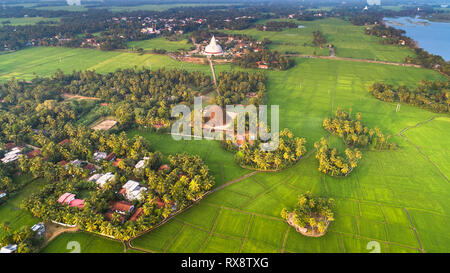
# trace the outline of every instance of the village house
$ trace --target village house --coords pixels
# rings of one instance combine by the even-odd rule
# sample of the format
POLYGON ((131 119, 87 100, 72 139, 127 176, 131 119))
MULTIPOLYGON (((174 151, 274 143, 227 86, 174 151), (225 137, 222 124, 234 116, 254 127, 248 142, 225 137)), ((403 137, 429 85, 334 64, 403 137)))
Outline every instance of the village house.
POLYGON ((115 179, 115 175, 110 172, 109 173, 103 174, 95 174, 88 179, 88 181, 93 182, 94 182, 101 188, 103 188, 105 184, 115 179))
POLYGON ((41 237, 44 233, 46 230, 45 226, 42 222, 37 224, 36 224, 32 226, 31 230, 34 232, 36 232, 36 236, 39 237, 41 237))
POLYGON ((116 212, 123 215, 130 214, 132 213, 134 209, 134 205, 124 201, 115 201, 110 204, 110 207, 111 211, 116 212))
POLYGON ((130 180, 125 184, 123 185, 121 191, 120 189, 119 194, 123 195, 125 198, 131 201, 136 200, 142 200, 143 196, 143 193, 147 191, 147 187, 141 187, 139 183, 140 182, 132 181, 134 180, 130 180))
POLYGON ((3 164, 6 164, 17 161, 19 158, 23 149, 23 147, 15 147, 11 149, 8 148, 11 147, 7 145, 6 149, 9 151, 3 155, 5 156, 1 159, 0 160, 3 164))
POLYGON ((138 162, 135 166, 135 169, 140 169, 146 166, 145 165, 145 164, 148 159, 149 161, 149 157, 144 157, 143 159, 138 162))
POLYGON ((107 157, 107 153, 105 152, 95 152, 93 156, 94 161, 96 162, 100 162, 100 161, 105 159, 107 157))
POLYGON ((77 200, 75 194, 69 193, 65 193, 59 197, 57 201, 58 203, 63 204, 69 205, 70 207, 74 207, 83 208, 84 206, 84 200, 78 199, 77 200))

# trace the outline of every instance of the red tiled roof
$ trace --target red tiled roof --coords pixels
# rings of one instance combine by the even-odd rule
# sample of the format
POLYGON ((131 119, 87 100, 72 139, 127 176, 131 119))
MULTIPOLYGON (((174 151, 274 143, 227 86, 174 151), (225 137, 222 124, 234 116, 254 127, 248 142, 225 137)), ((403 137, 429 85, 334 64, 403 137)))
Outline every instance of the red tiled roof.
POLYGON ((120 161, 122 161, 122 159, 118 158, 118 160, 117 158, 115 162, 113 162, 113 165, 116 167, 118 167, 120 161))
POLYGON ((122 188, 118 193, 123 195, 124 194, 126 193, 126 189, 124 188, 122 188))
POLYGON ((84 200, 79 199, 75 199, 73 200, 69 203, 70 208, 71 207, 75 207, 82 208, 84 207, 84 200))
POLYGON ((8 143, 5 145, 5 149, 8 150, 10 150, 14 148, 16 146, 15 143, 8 143))
POLYGON ((70 200, 74 198, 75 196, 74 194, 70 193, 63 193, 65 194, 61 195, 57 201, 60 203, 64 203, 68 204, 70 200))
POLYGON ((118 201, 111 203, 111 210, 124 212, 126 213, 131 212, 134 207, 133 205, 127 202, 123 201, 118 201))
POLYGON ((41 150, 40 149, 36 149, 32 151, 31 151, 25 155, 30 159, 40 155, 41 150))
POLYGON ((88 164, 83 168, 89 170, 92 170, 96 167, 92 164, 90 163, 88 164))
POLYGON ((163 164, 165 165, 160 166, 159 170, 169 170, 170 168, 167 164, 163 164))
POLYGON ((70 141, 70 139, 65 139, 63 140, 58 144, 63 145, 68 144, 70 141))
POLYGON ((136 211, 130 218, 131 221, 135 221, 142 215, 143 211, 143 209, 142 208, 138 208, 136 211))
POLYGON ((164 208, 166 204, 162 201, 161 200, 159 197, 157 197, 154 199, 154 203, 158 206, 156 207, 163 208, 164 208))
POLYGON ((68 162, 66 161, 61 161, 57 163, 60 164, 58 165, 64 166, 68 164, 68 162))
POLYGON ((114 153, 110 153, 105 159, 107 161, 111 161, 115 156, 115 154, 114 153))

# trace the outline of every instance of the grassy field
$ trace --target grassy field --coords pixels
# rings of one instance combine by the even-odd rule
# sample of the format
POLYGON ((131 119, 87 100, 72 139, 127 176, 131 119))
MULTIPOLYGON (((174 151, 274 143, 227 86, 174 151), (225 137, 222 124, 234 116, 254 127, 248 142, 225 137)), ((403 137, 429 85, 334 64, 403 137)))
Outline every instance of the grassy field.
MULTIPOLYGON (((321 126, 323 118, 330 115, 338 106, 362 113, 364 123, 372 127, 377 125, 385 132, 394 135, 406 128, 434 117, 438 117, 422 127, 412 128, 404 133, 411 142, 397 136, 392 139, 401 146, 398 151, 366 152, 360 165, 348 179, 330 178, 317 172, 317 161, 312 157, 303 160, 294 168, 275 174, 258 174, 210 195, 198 205, 156 230, 134 240, 132 245, 148 251, 161 252, 316 252, 368 252, 367 243, 371 241, 379 241, 382 252, 416 252, 420 251, 433 252, 446 251, 450 240, 445 230, 449 222, 449 208, 447 200, 450 195, 448 181, 440 174, 447 171, 448 140, 442 131, 448 131, 447 117, 407 105, 402 105, 400 113, 395 112, 396 104, 378 101, 365 89, 379 78, 388 83, 413 85, 421 79, 443 79, 441 75, 433 71, 422 69, 375 64, 316 59, 298 59, 296 67, 287 71, 269 71, 267 103, 280 105, 280 126, 290 128, 298 135, 307 137, 309 150, 314 142, 327 133, 321 126), (282 208, 292 206, 298 194, 309 189, 315 194, 333 197, 337 199, 336 220, 325 237, 313 239, 303 237, 285 224, 279 215, 282 208), (424 154, 420 153, 414 145, 420 145, 424 154), (441 150, 442 154, 432 155, 434 150, 441 150)), ((133 131, 129 135, 140 134, 147 138, 156 150, 169 154, 182 151, 199 154, 205 159, 214 174, 224 174, 217 179, 219 185, 246 172, 239 173, 229 155, 221 150, 217 143, 204 141, 175 142, 169 136, 133 131)), ((55 241, 46 251, 61 251, 60 248, 51 248, 55 241)))
MULTIPOLYGON (((127 53, 112 51, 107 52, 93 49, 76 49, 57 47, 34 47, 7 54, 0 55, 0 83, 13 78, 17 78, 30 80, 36 76, 49 76, 55 73, 59 69, 66 73, 70 73, 74 70, 95 70, 101 73, 112 72, 120 68, 146 67, 152 69, 164 68, 169 69, 182 68, 191 71, 202 71, 206 73, 210 73, 210 66, 187 63, 182 63, 164 55, 159 55, 147 54, 141 55, 134 53, 127 53)), ((217 65, 216 71, 228 70, 230 65, 217 65)))
POLYGON ((21 25, 33 25, 39 22, 57 22, 61 19, 59 18, 54 18, 34 17, 25 17, 23 18, 0 18, 0 25, 10 25, 14 26, 21 25), (4 22, 9 22, 8 24, 4 24, 4 22))
MULTIPOLYGON (((333 18, 320 20, 312 21, 296 21, 305 28, 295 29, 285 29, 279 32, 260 31, 256 29, 248 29, 240 31, 226 31, 229 33, 240 33, 249 35, 261 40, 268 38, 274 42, 269 45, 269 49, 278 51, 283 53, 288 52, 308 55, 312 55, 315 51, 317 55, 325 56, 329 56, 329 49, 322 49, 312 46, 313 36, 313 32, 320 30, 326 38, 329 43, 334 45, 336 50, 336 56, 341 57, 347 57, 361 59, 398 62, 403 62, 406 56, 414 54, 409 49, 391 45, 383 45, 378 43, 379 38, 364 34, 365 27, 355 26, 345 21, 333 18)), ((259 23, 264 23, 264 20, 259 23)))
POLYGON ((164 49, 169 52, 175 52, 180 50, 189 50, 193 45, 187 43, 187 40, 175 41, 170 41, 163 37, 158 37, 160 38, 155 38, 147 40, 130 42, 127 44, 129 48, 141 48, 145 50, 162 49, 164 49))
MULTIPOLYGON (((434 252, 447 251, 450 240, 444 229, 449 223, 450 212, 447 200, 450 195, 450 186, 434 163, 440 164, 443 172, 448 164, 448 117, 439 117, 423 126, 408 130, 404 135, 415 135, 409 140, 421 145, 425 154, 432 154, 434 150, 442 150, 441 154, 429 159, 398 135, 393 140, 401 146, 397 151, 365 152, 360 166, 346 179, 331 178, 317 172, 317 162, 312 156, 303 160, 294 168, 275 174, 262 173, 244 180, 209 196, 198 205, 155 231, 133 240, 133 245, 142 249, 159 252, 172 252, 183 251, 180 245, 190 244, 184 251, 213 252, 371 252, 367 247, 368 242, 375 241, 380 243, 381 252, 434 252), (279 215, 282 207, 292 207, 299 193, 309 190, 318 195, 333 197, 337 200, 336 219, 327 235, 321 238, 306 238, 284 223, 279 215)), ((391 83, 412 85, 420 79, 437 79, 442 76, 434 72, 420 69, 371 64, 324 60, 304 60, 295 68, 286 72, 270 72, 268 104, 280 104, 281 127, 291 127, 296 134, 307 137, 310 150, 313 142, 326 134, 320 122, 339 106, 361 112, 365 123, 370 126, 379 126, 384 131, 393 135, 405 128, 439 115, 403 104, 400 113, 395 113, 396 105, 377 101, 366 91, 366 87, 379 78, 391 83)))
MULTIPOLYGON (((23 189, 19 191, 12 194, 9 198, 4 204, 0 205, 0 222, 9 226, 13 230, 18 230, 26 226, 31 226, 39 222, 38 219, 34 218, 29 212, 20 209, 20 204, 32 194, 40 190, 41 187, 48 183, 44 180, 37 180, 31 181, 32 179, 27 176, 23 176, 19 177, 15 177, 13 183, 22 183, 27 184, 23 189)), ((0 230, 0 235, 2 233, 0 230)))
POLYGON ((65 233, 61 235, 56 238, 47 246, 41 252, 48 253, 56 252, 59 253, 70 253, 75 250, 71 245, 75 243, 79 243, 80 249, 80 253, 124 253, 124 244, 120 242, 105 239, 102 237, 83 232, 78 232, 74 233, 65 233))

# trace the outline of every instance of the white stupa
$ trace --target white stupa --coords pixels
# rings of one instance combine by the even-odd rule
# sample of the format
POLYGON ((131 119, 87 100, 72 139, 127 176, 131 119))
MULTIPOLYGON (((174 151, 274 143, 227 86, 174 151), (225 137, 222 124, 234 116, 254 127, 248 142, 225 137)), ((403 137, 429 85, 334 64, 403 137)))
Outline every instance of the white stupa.
POLYGON ((209 45, 206 46, 204 53, 206 55, 212 56, 223 55, 223 51, 222 47, 218 44, 215 38, 215 36, 213 36, 209 45))

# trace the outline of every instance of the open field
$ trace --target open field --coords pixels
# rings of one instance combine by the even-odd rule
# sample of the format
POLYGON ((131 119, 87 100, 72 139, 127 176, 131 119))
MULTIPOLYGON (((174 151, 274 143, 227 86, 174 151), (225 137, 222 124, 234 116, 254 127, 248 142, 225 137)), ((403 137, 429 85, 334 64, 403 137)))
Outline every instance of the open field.
MULTIPOLYGON (((104 9, 108 9, 113 12, 138 11, 146 10, 151 11, 164 11, 173 8, 190 7, 211 6, 215 6, 219 7, 233 5, 225 2, 223 3, 218 2, 219 3, 191 3, 169 4, 149 4, 133 6, 124 6, 102 7, 98 7, 104 9)), ((65 5, 60 5, 36 7, 36 9, 47 10, 57 10, 74 11, 72 12, 79 11, 85 11, 92 7, 88 5, 73 6, 65 5)), ((34 7, 35 4, 29 4, 28 7, 34 7)), ((26 4, 21 4, 22 6, 25 5, 26 7, 26 4)))
POLYGON ((193 45, 187 43, 187 40, 175 41, 170 41, 163 37, 158 37, 160 38, 156 38, 140 41, 136 41, 130 42, 127 44, 129 48, 141 48, 145 50, 162 49, 163 49, 169 52, 175 52, 181 49, 184 50, 189 50, 193 45))
MULTIPOLYGON (((445 231, 449 224, 450 212, 447 200, 450 195, 450 186, 433 163, 402 138, 398 136, 393 139, 402 147, 398 151, 366 152, 360 166, 346 179, 331 178, 316 171, 317 163, 312 156, 303 160, 294 168, 275 174, 260 173, 210 195, 197 206, 178 216, 167 224, 132 241, 133 247, 156 252, 368 252, 367 242, 379 241, 381 252, 446 252, 450 239, 445 231), (319 238, 305 238, 283 222, 279 214, 283 207, 292 207, 299 192, 310 190, 315 194, 334 197, 337 201, 336 219, 326 236, 319 238)), ((395 104, 384 103, 373 98, 365 89, 374 80, 382 78, 391 83, 412 85, 419 79, 437 79, 441 77, 438 73, 421 69, 398 67, 374 64, 352 64, 344 61, 316 60, 305 60, 294 69, 287 72, 270 72, 268 103, 281 105, 282 127, 287 126, 293 129, 299 134, 307 137, 310 149, 313 142, 327 133, 321 127, 322 119, 336 109, 337 105, 362 112, 364 122, 370 126, 378 125, 386 132, 395 134, 405 128, 439 115, 403 104, 400 112, 395 114, 395 104), (303 85, 295 84, 299 80, 303 85)), ((448 146, 442 130, 449 130, 440 121, 446 122, 447 118, 443 117, 426 124, 431 128, 423 127, 434 141, 432 146, 423 137, 416 140, 425 150, 440 149, 448 154, 448 146)), ((189 149, 199 149, 195 141, 181 148, 170 142, 167 137, 153 134, 146 135, 141 132, 158 149, 166 153, 189 149)), ((419 126, 404 133, 414 135, 419 126)), ((437 157, 436 161, 446 164, 446 159, 437 157)), ((206 159, 209 165, 212 159, 206 159)))
MULTIPOLYGON (((254 29, 248 29, 240 31, 225 31, 228 33, 240 33, 250 35, 262 41, 265 37, 274 42, 269 45, 269 49, 278 51, 282 53, 288 52, 308 55, 312 55, 315 50, 317 55, 328 56, 330 51, 326 48, 322 49, 312 46, 313 36, 313 32, 320 30, 326 38, 330 44, 334 44, 336 51, 336 56, 341 57, 346 57, 362 59, 397 62, 403 62, 404 58, 409 55, 413 55, 413 52, 409 49, 391 45, 383 45, 378 43, 379 37, 364 35, 365 26, 355 26, 348 22, 333 18, 313 21, 296 21, 301 25, 305 26, 305 28, 297 29, 285 29, 280 32, 261 31, 254 29)), ((292 22, 296 20, 288 20, 292 22)), ((264 23, 265 21, 259 22, 264 23)))
POLYGON ((124 253, 124 247, 123 243, 111 240, 105 239, 102 237, 83 232, 77 232, 75 233, 65 233, 59 236, 52 241, 49 245, 44 248, 42 252, 47 253, 51 252, 64 253, 70 253, 75 250, 74 243, 79 243, 80 247, 80 253, 124 253))
MULTIPOLYGON (((366 247, 369 241, 379 241, 382 252, 418 252, 423 250, 429 252, 445 251, 450 239, 441 228, 448 225, 450 211, 446 200, 450 195, 449 184, 432 164, 412 146, 398 136, 393 139, 401 147, 398 151, 365 152, 361 163, 351 176, 345 179, 332 178, 318 173, 316 160, 312 156, 302 161, 294 168, 275 174, 258 174, 210 195, 197 206, 177 217, 168 224, 132 241, 134 246, 151 251, 164 252, 180 251, 181 242, 193 237, 204 241, 195 243, 188 251, 195 247, 195 251, 246 252, 370 252, 366 247), (280 214, 281 208, 293 206, 299 193, 310 189, 315 194, 333 197, 337 200, 336 219, 327 235, 321 238, 305 238, 282 221, 280 214)), ((393 135, 402 129, 438 115, 424 110, 404 105, 399 113, 395 114, 395 105, 378 101, 365 90, 374 80, 381 79, 391 83, 413 85, 419 78, 437 79, 441 77, 438 73, 421 69, 398 67, 374 64, 353 64, 348 62, 324 60, 303 60, 297 67, 286 72, 269 72, 269 92, 267 99, 269 104, 279 104, 281 128, 286 127, 293 128, 297 135, 307 136, 309 150, 313 142, 326 134, 321 125, 322 119, 335 111, 338 105, 362 113, 364 123, 370 126, 378 125, 384 131, 393 135)), ((433 135, 433 145, 449 153, 445 135, 436 133, 444 128, 442 124, 434 130, 423 129, 433 135)), ((443 164, 449 163, 444 158, 437 158, 443 164)), ((430 147, 423 139, 421 145, 430 147)), ((412 134, 420 127, 407 132, 412 134)), ((433 127, 433 122, 426 124, 433 127)))
POLYGON ((0 25, 10 25, 14 26, 21 25, 33 25, 39 22, 57 22, 61 19, 59 18, 54 18, 34 17, 25 17, 23 18, 0 18, 0 25), (9 24, 4 24, 4 22, 9 22, 9 24))
POLYGON ((97 123, 94 126, 90 127, 94 130, 108 130, 115 126, 117 123, 117 121, 113 119, 101 119, 103 120, 97 123))
MULTIPOLYGON (((14 178, 14 183, 27 183, 27 185, 21 190, 12 194, 7 201, 0 206, 0 223, 8 225, 12 230, 18 230, 26 226, 31 226, 39 222, 39 220, 35 218, 28 212, 20 209, 20 204, 32 194, 40 190, 47 182, 44 180, 37 180, 31 181, 32 179, 27 176, 23 176, 14 178)), ((0 235, 2 232, 0 230, 0 235)))
MULTIPOLYGON (((152 69, 164 68, 169 69, 181 68, 191 71, 200 71, 211 74, 209 66, 190 63, 182 63, 164 55, 147 54, 141 55, 133 53, 129 53, 106 51, 108 52, 92 49, 76 49, 57 47, 34 47, 3 55, 0 55, 0 83, 15 77, 28 80, 32 79, 36 76, 48 76, 52 75, 59 69, 66 73, 70 73, 74 70, 95 70, 101 73, 113 72, 120 68, 146 67, 152 69)), ((219 65, 215 67, 217 72, 229 69, 230 65, 219 65)))

